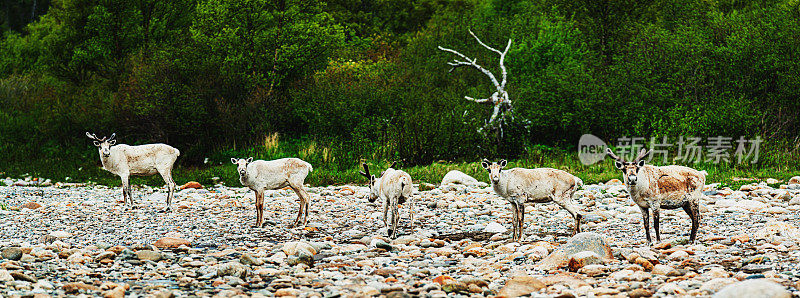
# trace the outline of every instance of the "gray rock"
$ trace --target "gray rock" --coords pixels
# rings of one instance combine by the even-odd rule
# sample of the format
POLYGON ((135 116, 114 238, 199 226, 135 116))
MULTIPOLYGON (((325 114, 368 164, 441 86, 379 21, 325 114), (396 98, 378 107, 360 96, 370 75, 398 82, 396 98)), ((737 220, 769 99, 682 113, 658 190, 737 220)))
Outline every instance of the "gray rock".
POLYGON ((2 251, 2 257, 5 259, 12 260, 16 261, 21 259, 23 252, 19 247, 7 247, 9 248, 4 248, 2 251))
POLYGON ((148 260, 150 261, 157 262, 161 260, 162 256, 160 252, 158 252, 150 250, 141 250, 137 252, 136 253, 136 257, 137 256, 139 260, 144 261, 148 260))
POLYGON ((712 297, 717 298, 788 298, 792 297, 791 293, 783 286, 774 282, 764 279, 755 279, 753 280, 747 280, 727 286, 712 297))
POLYGON ((590 251, 596 253, 602 260, 612 260, 613 256, 611 248, 601 235, 593 232, 582 232, 570 238, 567 242, 542 260, 535 266, 541 270, 550 270, 562 267, 567 266, 572 256, 583 251, 590 251))

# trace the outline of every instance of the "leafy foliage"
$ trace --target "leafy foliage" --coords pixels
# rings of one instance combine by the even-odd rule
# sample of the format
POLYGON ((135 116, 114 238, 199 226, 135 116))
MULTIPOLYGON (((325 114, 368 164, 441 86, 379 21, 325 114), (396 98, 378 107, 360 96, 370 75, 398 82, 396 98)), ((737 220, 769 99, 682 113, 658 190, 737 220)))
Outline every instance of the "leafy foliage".
POLYGON ((664 0, 642 1, 413 0, 304 1, 300 0, 177 0, 111 1, 105 0, 5 1, 6 15, 0 17, 3 32, 0 54, 0 163, 17 164, 34 157, 59 163, 78 160, 83 167, 97 164, 95 153, 81 136, 87 130, 103 134, 117 132, 124 143, 167 142, 183 150, 181 161, 186 167, 204 166, 203 161, 243 153, 272 158, 277 155, 261 149, 275 133, 297 145, 281 155, 307 155, 319 167, 350 172, 360 160, 404 160, 408 166, 447 160, 473 161, 485 157, 541 159, 540 147, 571 149, 580 135, 589 132, 607 140, 622 136, 760 136, 769 141, 769 156, 753 167, 797 168, 800 104, 797 100, 800 87, 800 1, 708 1, 664 0), (495 90, 482 73, 462 68, 449 74, 448 55, 436 49, 439 45, 457 49, 497 72, 498 56, 476 45, 466 30, 471 29, 486 43, 501 48, 510 37, 514 41, 506 62, 509 73, 508 91, 515 104, 515 120, 502 137, 475 133, 491 112, 491 106, 465 101, 463 96, 484 97, 495 90))

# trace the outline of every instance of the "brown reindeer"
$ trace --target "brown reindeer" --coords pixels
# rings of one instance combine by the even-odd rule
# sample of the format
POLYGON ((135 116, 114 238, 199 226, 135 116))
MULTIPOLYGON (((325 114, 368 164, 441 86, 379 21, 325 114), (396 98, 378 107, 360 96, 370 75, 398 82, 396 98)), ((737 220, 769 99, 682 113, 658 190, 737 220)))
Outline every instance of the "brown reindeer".
POLYGON ((670 209, 683 208, 689 216, 692 222, 690 237, 690 242, 694 244, 701 217, 699 209, 699 200, 702 195, 702 190, 705 184, 707 173, 687 167, 674 165, 664 166, 646 165, 644 158, 649 155, 650 151, 642 149, 634 161, 628 162, 614 154, 609 147, 606 152, 614 161, 615 167, 622 171, 624 182, 633 201, 640 207, 643 217, 643 222, 648 245, 652 244, 649 228, 649 210, 652 208, 655 233, 657 242, 660 242, 659 215, 661 209, 670 209))

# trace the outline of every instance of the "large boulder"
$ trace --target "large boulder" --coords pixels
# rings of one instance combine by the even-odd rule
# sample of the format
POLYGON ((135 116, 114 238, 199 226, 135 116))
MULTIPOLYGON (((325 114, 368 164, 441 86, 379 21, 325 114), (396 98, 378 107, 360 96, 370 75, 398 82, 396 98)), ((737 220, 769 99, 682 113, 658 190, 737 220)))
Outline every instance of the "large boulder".
POLYGON ((772 281, 765 279, 753 279, 751 280, 747 280, 726 286, 712 297, 717 298, 774 298, 789 298, 793 295, 781 285, 772 281))
POLYGON ((458 170, 454 170, 447 173, 442 180, 441 185, 454 184, 460 184, 464 185, 473 186, 484 187, 488 185, 485 182, 481 182, 470 176, 458 170))
MULTIPOLYGON (((535 266, 541 270, 551 270, 567 266, 572 258, 577 254, 582 252, 589 251, 600 257, 600 259, 607 262, 613 260, 612 252, 610 247, 603 237, 599 234, 592 232, 585 232, 577 234, 568 240, 567 243, 560 247, 542 260, 535 266)), ((580 257, 583 255, 577 255, 580 257)))
POLYGON ((789 223, 777 221, 773 221, 767 223, 765 227, 755 232, 756 233, 752 236, 756 239, 768 239, 774 236, 780 236, 792 239, 796 239, 800 238, 800 229, 789 223))

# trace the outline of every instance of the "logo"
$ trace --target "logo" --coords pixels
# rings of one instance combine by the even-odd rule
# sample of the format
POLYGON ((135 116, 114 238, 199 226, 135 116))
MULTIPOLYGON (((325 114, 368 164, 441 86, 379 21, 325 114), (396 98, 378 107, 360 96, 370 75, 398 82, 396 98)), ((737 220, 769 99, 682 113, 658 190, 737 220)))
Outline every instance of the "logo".
POLYGON ((585 165, 591 165, 601 161, 605 158, 607 145, 599 138, 591 134, 585 134, 580 137, 578 147, 578 156, 580 161, 585 165))

